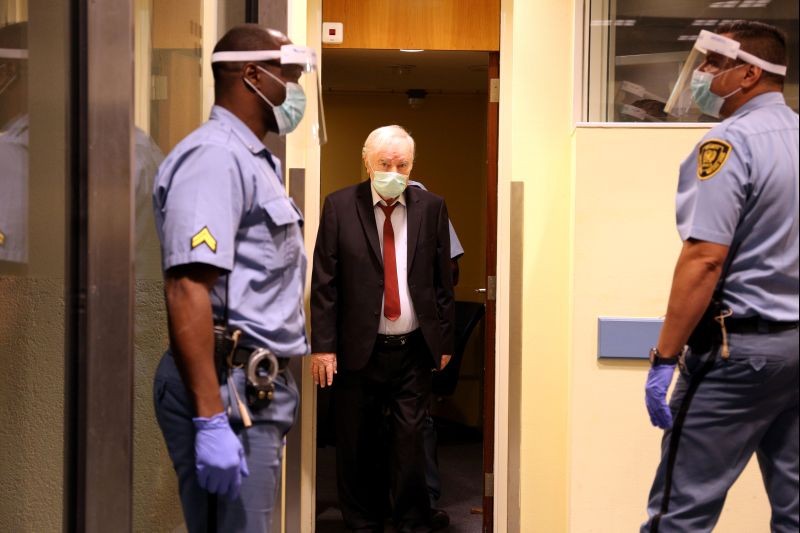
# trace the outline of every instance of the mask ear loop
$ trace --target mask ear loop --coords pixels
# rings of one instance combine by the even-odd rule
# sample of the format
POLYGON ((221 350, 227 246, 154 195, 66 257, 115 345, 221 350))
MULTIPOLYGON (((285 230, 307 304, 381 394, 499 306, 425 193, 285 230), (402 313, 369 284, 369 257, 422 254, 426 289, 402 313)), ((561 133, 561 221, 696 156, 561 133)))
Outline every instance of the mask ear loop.
MULTIPOLYGON (((715 78, 721 75, 734 70, 743 66, 748 66, 748 63, 742 63, 735 66, 725 70, 726 71, 721 72, 714 76, 715 78)), ((725 100, 737 93, 741 91, 741 86, 726 95, 720 97, 725 100)))
MULTIPOLYGON (((278 107, 270 101, 247 77, 242 77, 243 81, 255 92, 266 102, 273 108, 278 107)), ((262 68, 257 66, 258 68, 271 75, 269 72, 262 68)))

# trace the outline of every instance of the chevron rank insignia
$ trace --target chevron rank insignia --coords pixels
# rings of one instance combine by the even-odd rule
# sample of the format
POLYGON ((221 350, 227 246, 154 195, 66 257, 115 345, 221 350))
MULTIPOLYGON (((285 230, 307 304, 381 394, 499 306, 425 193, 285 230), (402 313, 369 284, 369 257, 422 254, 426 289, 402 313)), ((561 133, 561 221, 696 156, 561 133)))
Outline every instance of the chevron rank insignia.
POLYGON ((714 176, 723 166, 732 150, 732 146, 728 143, 721 140, 714 139, 705 142, 699 147, 697 174, 699 180, 707 180, 714 176))
POLYGON ((201 230, 192 237, 191 242, 191 248, 192 250, 196 248, 201 245, 205 244, 212 252, 216 253, 217 249, 217 242, 206 225, 201 230))

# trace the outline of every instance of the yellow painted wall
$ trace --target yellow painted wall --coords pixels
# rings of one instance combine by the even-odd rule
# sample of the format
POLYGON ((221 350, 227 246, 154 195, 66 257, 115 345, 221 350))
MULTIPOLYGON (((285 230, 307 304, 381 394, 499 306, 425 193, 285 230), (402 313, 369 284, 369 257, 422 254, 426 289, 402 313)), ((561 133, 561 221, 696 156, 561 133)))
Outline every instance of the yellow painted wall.
MULTIPOLYGON (((524 243, 521 269, 517 263, 510 269, 522 272, 522 330, 508 344, 521 346, 520 368, 508 368, 508 375, 520 375, 519 398, 510 398, 509 402, 518 403, 519 431, 519 480, 512 472, 510 486, 519 483, 518 501, 508 501, 509 508, 519 505, 519 530, 525 532, 558 532, 567 530, 568 475, 568 386, 571 319, 571 198, 572 192, 571 153, 573 3, 553 0, 534 2, 518 0, 502 2, 500 134, 500 211, 511 209, 510 182, 521 182, 524 186, 524 213, 521 220, 508 220, 502 212, 498 242, 501 266, 509 255, 510 223, 523 225, 524 243)), ((499 359, 509 358, 503 351, 502 329, 509 328, 501 310, 498 314, 499 359)), ((501 298, 509 298, 508 281, 502 279, 510 270, 498 270, 501 298)), ((505 531, 505 524, 498 524, 496 531, 505 531)), ((498 307, 507 307, 509 302, 498 301, 498 307)), ((510 491, 507 498, 517 500, 517 495, 510 491)), ((506 385, 500 382, 498 392, 506 385)), ((497 367, 503 371, 502 360, 497 367)))
MULTIPOLYGON (((700 129, 578 128, 575 134, 575 197, 573 349, 570 388, 570 532, 604 532, 633 531, 646 517, 646 500, 659 457, 661 432, 651 426, 642 400, 648 364, 644 362, 597 362, 597 316, 657 317, 664 314, 674 266, 681 244, 675 228, 674 203, 678 166, 706 130, 700 129)), ((750 532, 768 531, 769 511, 757 468, 752 463, 729 497, 717 531, 750 532)))
MULTIPOLYGON (((680 243, 674 225, 674 199, 678 165, 704 131, 696 128, 573 128, 574 13, 569 2, 504 1, 501 58, 500 193, 498 338, 500 369, 511 348, 519 346, 520 357, 510 358, 509 376, 520 375, 521 387, 509 397, 510 427, 509 458, 519 464, 519 474, 508 473, 508 523, 497 525, 496 531, 548 532, 612 532, 636 530, 645 517, 647 496, 659 455, 660 432, 650 426, 642 399, 647 363, 596 361, 597 316, 658 316, 663 314, 680 243), (520 327, 502 332, 516 298, 507 287, 522 287, 520 327), (510 250, 512 229, 525 235, 521 250, 510 250), (512 188, 525 194, 522 205, 510 196, 512 188), (521 272, 522 280, 502 280, 508 273, 521 272)), ((768 532, 769 511, 757 467, 753 461, 730 493, 717 530, 728 532, 768 532)))

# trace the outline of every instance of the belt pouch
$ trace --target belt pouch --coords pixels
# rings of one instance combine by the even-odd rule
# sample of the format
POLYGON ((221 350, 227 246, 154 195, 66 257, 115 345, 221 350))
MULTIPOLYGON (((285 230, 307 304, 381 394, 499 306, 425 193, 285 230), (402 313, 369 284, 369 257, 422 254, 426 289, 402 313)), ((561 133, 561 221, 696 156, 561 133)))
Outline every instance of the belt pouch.
POLYGON ((694 353, 702 353, 710 351, 715 346, 721 344, 722 340, 722 336, 720 324, 714 318, 720 316, 724 309, 721 301, 713 297, 708 306, 689 338, 687 343, 694 353))

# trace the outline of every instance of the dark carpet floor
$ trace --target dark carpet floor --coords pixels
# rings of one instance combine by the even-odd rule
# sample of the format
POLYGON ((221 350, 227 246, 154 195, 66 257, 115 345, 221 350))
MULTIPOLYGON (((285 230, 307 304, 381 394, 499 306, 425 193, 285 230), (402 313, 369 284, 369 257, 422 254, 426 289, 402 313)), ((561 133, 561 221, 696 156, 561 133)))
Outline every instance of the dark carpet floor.
MULTIPOLYGON (((482 503, 481 493, 482 485, 482 442, 480 432, 437 419, 439 465, 442 484, 442 494, 437 506, 447 511, 452 524, 444 531, 455 533, 480 533, 482 524, 482 514, 473 514, 473 509, 479 509, 482 503)), ((317 513, 316 532, 321 533, 340 533, 346 531, 337 502, 335 472, 335 447, 327 446, 317 450, 317 513)), ((385 533, 393 533, 393 529, 388 525, 385 533)))

